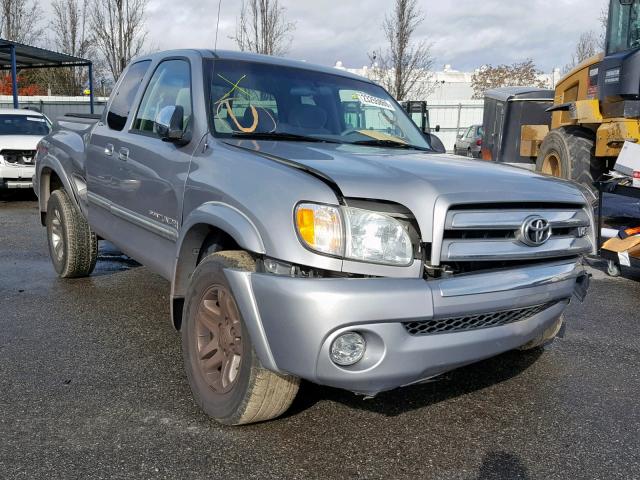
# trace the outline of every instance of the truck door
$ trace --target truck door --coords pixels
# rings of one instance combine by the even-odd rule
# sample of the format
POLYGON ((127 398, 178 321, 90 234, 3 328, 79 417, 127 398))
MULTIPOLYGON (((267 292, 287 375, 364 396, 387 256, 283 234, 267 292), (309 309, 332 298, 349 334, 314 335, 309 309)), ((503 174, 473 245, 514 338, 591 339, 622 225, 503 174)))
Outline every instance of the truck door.
POLYGON ((125 186, 121 184, 122 179, 126 178, 126 165, 117 159, 117 153, 127 123, 129 119, 131 106, 134 102, 144 78, 151 64, 150 59, 132 64, 123 74, 113 92, 104 117, 94 128, 86 150, 86 168, 89 208, 89 221, 92 227, 99 235, 110 238, 114 221, 110 207, 111 203, 119 201, 123 191, 129 189, 132 185, 125 186))
POLYGON ((135 244, 129 247, 136 250, 137 258, 145 259, 146 255, 154 255, 144 263, 156 267, 157 272, 171 274, 170 270, 175 254, 175 248, 181 216, 185 181, 189 172, 191 158, 198 141, 194 139, 186 145, 180 145, 162 140, 156 131, 154 122, 159 112, 166 107, 181 106, 183 111, 183 126, 186 132, 194 128, 192 103, 191 66, 189 60, 184 58, 170 58, 159 63, 150 77, 128 130, 122 137, 116 153, 119 162, 126 167, 121 170, 125 176, 119 179, 121 190, 119 198, 113 200, 123 210, 135 227, 135 244), (152 254, 148 249, 153 246, 157 247, 152 254))

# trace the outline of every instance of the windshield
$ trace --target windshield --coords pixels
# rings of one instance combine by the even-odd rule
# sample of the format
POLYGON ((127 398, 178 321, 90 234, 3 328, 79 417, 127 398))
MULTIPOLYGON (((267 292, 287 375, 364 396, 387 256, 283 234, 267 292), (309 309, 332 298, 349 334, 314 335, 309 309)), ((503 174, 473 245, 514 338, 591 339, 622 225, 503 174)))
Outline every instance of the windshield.
POLYGON ((609 16, 609 25, 607 43, 607 54, 612 54, 635 48, 640 47, 640 1, 634 1, 629 5, 622 5, 619 0, 615 0, 611 2, 611 8, 609 16))
POLYGON ((311 141, 326 141, 338 143, 359 143, 409 148, 428 149, 429 145, 421 133, 398 104, 380 87, 367 82, 314 71, 253 62, 219 60, 214 63, 212 77, 211 96, 214 130, 217 135, 230 136, 279 137, 283 139, 307 138, 311 141))
POLYGON ((49 133, 49 125, 44 117, 36 115, 31 116, 27 115, 0 115, 0 135, 33 135, 44 136, 49 133))

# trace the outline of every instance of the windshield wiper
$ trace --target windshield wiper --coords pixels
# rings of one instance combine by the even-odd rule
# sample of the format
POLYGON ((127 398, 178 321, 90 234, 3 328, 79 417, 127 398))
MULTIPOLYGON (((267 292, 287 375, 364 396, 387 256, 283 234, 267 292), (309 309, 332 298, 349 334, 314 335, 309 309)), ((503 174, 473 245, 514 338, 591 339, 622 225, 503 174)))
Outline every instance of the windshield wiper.
POLYGON ((397 141, 390 140, 374 139, 369 140, 362 140, 349 143, 356 145, 376 146, 395 148, 404 149, 411 149, 423 151, 431 151, 431 149, 397 141))
POLYGON ((342 143, 335 140, 320 137, 316 137, 284 132, 233 132, 232 137, 238 137, 256 139, 272 140, 291 141, 300 141, 322 143, 342 143))

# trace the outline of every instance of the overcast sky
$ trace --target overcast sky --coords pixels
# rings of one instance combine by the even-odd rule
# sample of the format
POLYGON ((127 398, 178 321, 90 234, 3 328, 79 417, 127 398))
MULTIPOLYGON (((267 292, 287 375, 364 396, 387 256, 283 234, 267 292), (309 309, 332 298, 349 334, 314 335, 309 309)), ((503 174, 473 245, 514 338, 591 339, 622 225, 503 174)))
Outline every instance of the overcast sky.
MULTIPOLYGON (((592 29, 600 31, 599 15, 605 0, 469 0, 449 1, 418 0, 426 18, 418 31, 417 39, 426 39, 433 44, 432 51, 437 71, 446 63, 459 70, 472 70, 484 64, 510 63, 531 57, 544 72, 566 64, 581 32, 592 29)), ((296 24, 288 57, 331 66, 339 59, 348 67, 359 68, 368 63, 367 52, 385 46, 380 26, 386 13, 392 9, 393 0, 280 0, 285 7, 288 20, 296 24)), ((214 42, 218 0, 150 0, 147 15, 147 27, 152 45, 161 49, 188 47, 212 47, 214 42)), ((223 0, 217 47, 235 49, 235 42, 229 38, 234 33, 240 0, 223 0)))

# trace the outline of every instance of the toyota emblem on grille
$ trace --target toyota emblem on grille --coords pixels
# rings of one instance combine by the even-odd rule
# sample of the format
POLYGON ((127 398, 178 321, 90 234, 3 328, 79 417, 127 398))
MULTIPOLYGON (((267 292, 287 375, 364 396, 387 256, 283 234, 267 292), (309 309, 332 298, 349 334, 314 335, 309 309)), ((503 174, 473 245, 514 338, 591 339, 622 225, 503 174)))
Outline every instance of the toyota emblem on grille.
POLYGON ((537 247, 542 245, 547 242, 551 235, 551 227, 548 221, 542 217, 537 215, 535 216, 531 216, 525 219, 519 232, 518 240, 528 246, 537 247))

